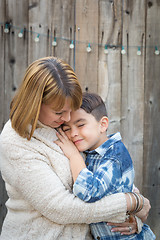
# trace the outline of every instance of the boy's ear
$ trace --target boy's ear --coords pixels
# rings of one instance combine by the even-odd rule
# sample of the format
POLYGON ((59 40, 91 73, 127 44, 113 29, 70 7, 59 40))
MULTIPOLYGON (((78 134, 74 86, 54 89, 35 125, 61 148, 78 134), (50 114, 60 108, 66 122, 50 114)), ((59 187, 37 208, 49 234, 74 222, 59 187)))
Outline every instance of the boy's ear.
POLYGON ((105 132, 108 128, 109 122, 108 118, 105 116, 101 118, 100 123, 101 132, 105 132))

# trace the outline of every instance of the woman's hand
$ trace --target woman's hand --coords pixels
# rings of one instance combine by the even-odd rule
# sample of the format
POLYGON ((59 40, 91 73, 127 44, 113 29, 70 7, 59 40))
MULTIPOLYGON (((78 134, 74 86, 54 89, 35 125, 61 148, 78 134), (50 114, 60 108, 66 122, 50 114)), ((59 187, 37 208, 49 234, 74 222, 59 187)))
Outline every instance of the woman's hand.
MULTIPOLYGON (((138 217, 142 220, 142 222, 146 221, 147 218, 149 213, 150 207, 151 209, 150 203, 148 199, 141 195, 140 200, 139 198, 140 202, 139 201, 140 205, 138 203, 138 208, 142 206, 143 207, 142 210, 141 210, 135 214, 138 217)), ((127 211, 131 213, 132 213, 136 210, 137 206, 137 201, 135 201, 135 197, 133 197, 133 193, 127 193, 125 194, 127 205, 127 211)))
POLYGON ((68 158, 70 162, 70 166, 72 174, 72 175, 74 182, 75 182, 79 174, 86 166, 83 158, 78 150, 72 141, 70 141, 66 135, 62 130, 63 129, 59 129, 59 133, 57 133, 57 138, 58 136, 59 140, 54 141, 62 150, 67 158, 68 158))
POLYGON ((137 222, 134 216, 132 215, 131 214, 127 220, 126 218, 126 221, 122 223, 107 223, 107 225, 112 226, 114 226, 111 231, 114 232, 120 232, 122 236, 123 235, 129 235, 133 234, 137 232, 137 222))
POLYGON ((135 214, 135 215, 141 219, 143 223, 144 222, 145 222, 148 216, 149 212, 149 211, 151 208, 150 201, 146 198, 143 196, 144 198, 144 205, 142 209, 142 210, 135 214))

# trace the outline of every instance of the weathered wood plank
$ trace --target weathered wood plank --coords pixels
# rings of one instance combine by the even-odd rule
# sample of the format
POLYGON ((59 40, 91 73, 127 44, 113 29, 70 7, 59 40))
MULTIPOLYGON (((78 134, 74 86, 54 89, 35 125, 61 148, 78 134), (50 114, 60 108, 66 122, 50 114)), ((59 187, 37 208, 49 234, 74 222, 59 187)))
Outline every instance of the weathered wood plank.
MULTIPOLYGON (((1 25, 0 26, 0 56, 1 54, 0 61, 0 104, 0 132, 3 127, 5 122, 5 114, 4 110, 5 106, 4 107, 5 91, 5 80, 4 75, 5 77, 4 66, 4 51, 5 41, 4 24, 3 24, 1 25)), ((0 1, 0 22, 3 23, 5 22, 5 15, 4 17, 5 11, 5 6, 4 1, 0 1)))
POLYGON ((124 0, 123 13, 123 44, 127 52, 128 53, 122 56, 122 113, 121 130, 123 137, 123 139, 132 157, 134 163, 135 171, 135 183, 142 192, 143 172, 143 142, 144 106, 144 74, 145 34, 145 0, 140 1, 138 0, 130 1, 124 0), (140 56, 137 55, 137 46, 141 46, 142 55, 140 56))
POLYGON ((29 0, 29 14, 28 12, 29 18, 29 24, 28 28, 29 32, 28 34, 29 38, 28 43, 28 62, 30 63, 39 58, 44 57, 51 55, 51 45, 50 36, 51 32, 50 31, 51 27, 51 23, 50 19, 52 15, 51 8, 51 0, 41 1, 40 0, 35 2, 36 1, 29 0), (39 43, 35 41, 35 38, 39 39, 39 43))
MULTIPOLYGON (((25 38, 21 39, 17 36, 20 30, 21 25, 20 18, 23 24, 24 24, 23 27, 27 25, 28 20, 27 16, 29 15, 25 13, 24 8, 28 10, 28 6, 27 1, 20 1, 16 0, 12 1, 11 0, 7 0, 6 3, 6 12, 5 21, 9 23, 11 27, 9 33, 5 35, 5 45, 4 49, 5 61, 4 60, 5 66, 5 101, 4 105, 5 109, 5 121, 7 121, 9 116, 10 108, 10 102, 14 94, 17 87, 21 81, 24 74, 25 69, 27 65, 27 46, 28 48, 27 39, 25 38)), ((26 37, 26 33, 24 36, 26 37)))
POLYGON ((83 91, 87 90, 91 92, 97 92, 97 73, 98 61, 97 63, 98 55, 98 8, 98 1, 96 0, 83 0, 79 1, 76 1, 76 52, 75 61, 76 65, 75 70, 82 87, 83 91), (87 52, 86 49, 88 45, 90 43, 92 50, 91 52, 87 52))
POLYGON ((75 18, 75 1, 73 0, 65 0, 61 1, 57 0, 53 0, 51 8, 52 8, 51 22, 52 36, 52 42, 56 36, 57 45, 56 47, 52 46, 52 55, 56 56, 64 60, 68 63, 74 68, 75 66, 74 61, 75 47, 74 49, 70 49, 69 47, 71 42, 75 40, 74 32, 75 22, 74 24, 75 18))
POLYGON ((121 6, 121 1, 116 1, 114 2, 101 0, 99 3, 99 43, 102 47, 99 47, 98 62, 98 92, 106 103, 107 108, 109 117, 109 123, 108 134, 113 133, 120 130, 121 103, 121 57, 120 53, 121 37, 121 25, 122 21, 121 6), (106 44, 109 45, 108 50, 108 54, 105 55, 104 50, 106 44))
POLYGON ((154 47, 160 43, 160 37, 158 33, 160 32, 160 17, 160 1, 151 1, 147 3, 146 30, 146 51, 145 74, 145 89, 144 100, 145 104, 144 113, 144 151, 143 174, 143 183, 144 181, 143 190, 144 194, 150 199, 152 208, 148 220, 149 224, 157 235, 157 239, 160 239, 159 222, 160 224, 160 203, 159 205, 160 197, 160 149, 159 145, 160 141, 160 126, 159 122, 160 116, 160 80, 159 82, 160 74, 160 59, 159 55, 155 55, 154 52, 155 51, 154 47))
MULTIPOLYGON (((5 39, 6 37, 4 31, 4 25, 0 25, 0 65, 0 105, 0 132, 3 127, 5 122, 5 82, 5 73, 4 69, 5 63, 4 61, 5 57, 4 48, 5 50, 5 39)), ((5 203, 7 199, 7 196, 4 184, 1 177, 1 172, 0 174, 0 231, 1 233, 2 224, 4 220, 4 218, 6 214, 6 210, 5 203)), ((5 5, 4 1, 0 1, 0 22, 5 22, 5 5)), ((0 156, 0 160, 1 162, 1 158, 0 156)))
POLYGON ((28 32, 25 30, 28 29, 28 0, 21 0, 23 1, 15 0, 13 1, 9 0, 7 4, 8 4, 8 17, 12 26, 10 35, 11 35, 10 47, 8 55, 8 60, 10 64, 10 69, 12 77, 12 96, 13 96, 23 77, 27 66, 28 64, 28 32), (24 35, 21 39, 19 36, 20 32, 24 35))

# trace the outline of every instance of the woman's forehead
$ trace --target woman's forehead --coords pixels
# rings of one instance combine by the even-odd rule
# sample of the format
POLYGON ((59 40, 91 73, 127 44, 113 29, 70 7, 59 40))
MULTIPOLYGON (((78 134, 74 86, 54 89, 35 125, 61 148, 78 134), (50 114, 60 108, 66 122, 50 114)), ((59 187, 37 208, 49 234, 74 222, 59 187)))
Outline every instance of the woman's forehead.
POLYGON ((53 103, 47 105, 53 110, 58 111, 67 111, 71 109, 72 102, 70 98, 66 98, 63 104, 58 101, 54 101, 53 103))

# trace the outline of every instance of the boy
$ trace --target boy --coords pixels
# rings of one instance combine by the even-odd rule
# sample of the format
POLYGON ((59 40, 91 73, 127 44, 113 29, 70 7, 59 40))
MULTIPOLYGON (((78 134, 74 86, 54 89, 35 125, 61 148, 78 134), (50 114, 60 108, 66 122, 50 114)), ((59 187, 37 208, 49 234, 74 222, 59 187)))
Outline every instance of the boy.
MULTIPOLYGON (((100 96, 96 94, 84 93, 83 96, 83 100, 81 108, 71 114, 71 120, 63 125, 63 130, 65 134, 60 130, 60 135, 58 133, 59 141, 56 141, 69 159, 74 182, 73 189, 74 194, 84 201, 89 202, 94 202, 100 199, 106 195, 113 194, 119 192, 131 192, 133 187, 134 175, 134 170, 131 158, 125 146, 121 141, 120 132, 107 137, 106 133, 108 126, 108 119, 105 105, 100 96), (78 152, 84 152, 86 155, 86 159, 85 164, 82 155, 78 152)), ((156 238, 150 229, 145 223, 140 234, 133 234, 128 236, 122 235, 118 232, 111 232, 111 227, 106 224, 107 223, 94 223, 90 225, 91 231, 94 239, 139 239, 152 240, 156 238)))

